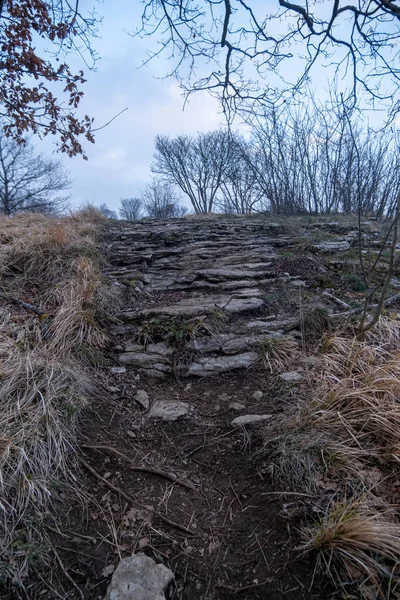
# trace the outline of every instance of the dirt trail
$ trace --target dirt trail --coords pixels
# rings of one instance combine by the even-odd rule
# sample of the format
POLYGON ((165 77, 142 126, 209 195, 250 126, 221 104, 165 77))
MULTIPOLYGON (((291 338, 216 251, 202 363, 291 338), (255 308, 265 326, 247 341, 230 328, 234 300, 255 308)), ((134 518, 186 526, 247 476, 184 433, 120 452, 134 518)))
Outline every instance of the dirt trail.
MULTIPOLYGON (((308 392, 306 378, 299 383, 288 383, 262 364, 260 348, 272 339, 289 337, 298 344, 300 311, 322 300, 319 281, 327 276, 325 267, 315 253, 331 243, 340 253, 349 249, 355 234, 350 227, 332 236, 333 225, 296 232, 262 218, 203 218, 132 224, 119 223, 110 227, 104 242, 112 266, 105 274, 124 291, 127 303, 110 331, 113 341, 103 373, 104 397, 98 398, 82 424, 82 466, 93 501, 86 515, 79 516, 71 506, 64 536, 54 536, 63 560, 86 584, 85 598, 102 599, 113 567, 121 557, 140 551, 167 565, 175 574, 175 582, 168 592, 168 599, 187 600, 267 599, 272 600, 327 599, 335 596, 313 579, 314 565, 312 557, 303 557, 299 551, 299 530, 313 510, 309 500, 272 485, 271 466, 261 452, 261 425, 236 426, 231 423, 238 416, 275 414, 308 392)), ((306 363, 294 365, 305 377, 306 363)))

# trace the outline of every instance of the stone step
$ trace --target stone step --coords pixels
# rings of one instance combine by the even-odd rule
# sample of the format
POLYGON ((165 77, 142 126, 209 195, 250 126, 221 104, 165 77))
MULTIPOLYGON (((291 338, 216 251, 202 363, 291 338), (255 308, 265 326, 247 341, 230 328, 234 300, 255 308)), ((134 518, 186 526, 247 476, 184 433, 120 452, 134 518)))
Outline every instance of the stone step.
MULTIPOLYGON (((180 376, 205 376, 249 367, 262 359, 261 349, 267 340, 277 339, 290 341, 293 346, 298 343, 291 337, 282 335, 276 332, 270 332, 259 335, 215 334, 210 336, 198 337, 188 342, 183 346, 179 346, 180 353, 184 352, 187 356, 192 358, 187 364, 180 368, 180 376)), ((116 347, 118 361, 123 365, 137 368, 150 375, 160 377, 172 373, 174 369, 176 348, 164 342, 153 343, 146 345, 135 343, 134 339, 116 347)))
POLYGON ((187 318, 204 315, 208 315, 217 310, 232 314, 233 313, 240 313, 259 309, 264 305, 264 301, 258 297, 254 297, 254 290, 251 290, 251 296, 243 293, 242 298, 239 294, 229 295, 210 295, 193 298, 185 298, 171 305, 161 306, 156 306, 143 309, 129 310, 119 313, 118 318, 124 322, 135 321, 154 317, 165 318, 183 317, 187 318))
POLYGON ((277 283, 299 298, 294 286, 305 287, 308 283, 290 272, 290 260, 285 275, 277 265, 287 249, 290 258, 301 248, 305 247, 322 256, 326 253, 347 251, 353 242, 354 225, 333 222, 305 224, 301 227, 291 224, 271 222, 268 216, 201 215, 194 217, 174 219, 165 221, 145 220, 135 223, 123 222, 110 226, 105 237, 110 265, 105 274, 119 281, 122 289, 136 291, 132 309, 129 304, 117 317, 121 320, 110 327, 110 333, 119 344, 115 347, 116 357, 122 368, 131 369, 153 377, 167 377, 179 371, 179 376, 203 377, 250 367, 261 360, 261 346, 269 339, 288 339, 295 349, 295 338, 299 336, 300 316, 286 313, 285 305, 276 310, 277 315, 265 315, 265 292, 277 283), (143 344, 146 335, 153 343, 143 344), (151 322, 156 323, 153 332, 151 322))

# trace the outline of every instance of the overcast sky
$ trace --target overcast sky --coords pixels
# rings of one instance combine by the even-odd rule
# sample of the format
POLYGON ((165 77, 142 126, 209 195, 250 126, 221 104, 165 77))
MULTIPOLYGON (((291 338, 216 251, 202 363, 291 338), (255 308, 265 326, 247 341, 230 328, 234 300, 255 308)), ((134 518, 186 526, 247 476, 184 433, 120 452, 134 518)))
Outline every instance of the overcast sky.
MULTIPOLYGON (((217 102, 206 94, 195 95, 183 111, 183 99, 177 84, 173 79, 161 80, 156 77, 168 68, 164 61, 152 62, 147 66, 140 68, 150 44, 155 43, 150 38, 142 39, 130 37, 123 29, 132 31, 139 25, 141 3, 135 0, 121 0, 110 2, 98 3, 98 11, 104 18, 100 30, 101 38, 93 40, 93 46, 100 56, 94 72, 87 71, 77 57, 68 57, 68 61, 74 69, 84 68, 88 81, 82 88, 85 93, 81 106, 82 112, 94 117, 98 128, 125 108, 129 109, 104 129, 96 133, 96 144, 85 144, 89 161, 78 158, 71 159, 59 154, 74 181, 71 191, 71 203, 77 206, 88 200, 96 204, 105 202, 110 208, 117 209, 121 199, 138 195, 150 178, 150 168, 154 147, 154 139, 157 134, 169 134, 173 136, 184 133, 192 134, 217 128, 223 121, 217 102)), ((52 140, 48 138, 42 142, 38 141, 37 148, 48 155, 54 148, 52 140)))
MULTIPOLYGON (((152 38, 141 38, 128 35, 139 27, 143 4, 138 0, 99 0, 96 5, 98 13, 103 19, 99 32, 99 38, 93 40, 93 46, 99 56, 95 71, 88 71, 78 56, 69 56, 68 61, 73 70, 83 69, 88 81, 82 88, 85 94, 81 106, 81 111, 95 118, 95 127, 100 127, 126 108, 123 114, 102 130, 97 132, 95 145, 86 144, 87 162, 78 157, 73 159, 61 155, 64 164, 70 173, 73 184, 71 190, 71 203, 76 207, 88 201, 98 205, 105 202, 110 208, 118 210, 120 199, 139 195, 151 178, 150 167, 154 150, 154 139, 157 134, 168 134, 174 136, 185 133, 194 134, 200 131, 208 131, 224 125, 224 119, 216 100, 206 93, 196 93, 184 109, 184 101, 177 83, 172 79, 160 79, 160 75, 166 75, 169 67, 166 57, 152 61, 145 67, 141 66, 149 50, 155 49, 156 40, 152 38)), ((330 77, 327 69, 323 65, 314 69, 314 82, 319 96, 327 93, 330 77)), ((53 152, 54 146, 51 139, 36 143, 39 150, 47 154, 53 152)), ((302 67, 296 56, 286 67, 288 77, 302 67)), ((271 0, 255 0, 255 4, 264 12, 269 5, 277 5, 271 0)), ((81 6, 91 8, 94 0, 81 0, 81 6)))

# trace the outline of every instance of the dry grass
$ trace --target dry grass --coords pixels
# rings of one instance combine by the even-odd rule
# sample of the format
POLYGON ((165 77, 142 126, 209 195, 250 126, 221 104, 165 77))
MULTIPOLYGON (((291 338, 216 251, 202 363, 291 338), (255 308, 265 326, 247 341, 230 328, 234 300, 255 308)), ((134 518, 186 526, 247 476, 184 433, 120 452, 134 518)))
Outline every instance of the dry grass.
POLYGON ((84 220, 80 221, 76 216, 57 219, 41 215, 28 213, 11 217, 0 217, 0 275, 7 278, 6 284, 11 293, 20 290, 21 286, 31 292, 36 289, 42 302, 57 301, 57 285, 68 277, 71 261, 81 255, 97 257, 97 251, 94 236, 96 228, 90 221, 84 220))
POLYGON ((328 310, 324 307, 320 306, 315 306, 313 307, 309 307, 302 315, 301 322, 301 326, 303 337, 314 339, 319 339, 326 332, 332 330, 332 324, 330 319, 328 310))
POLYGON ((292 337, 276 336, 265 337, 259 347, 260 355, 265 367, 269 369, 271 373, 275 370, 284 370, 298 358, 299 354, 298 344, 296 342, 292 337))
POLYGON ((320 367, 315 372, 309 399, 268 423, 264 437, 272 473, 279 482, 296 490, 311 491, 319 495, 319 504, 327 505, 326 514, 319 523, 305 530, 305 550, 319 550, 318 566, 341 579, 340 565, 345 566, 351 576, 351 568, 357 567, 361 573, 360 595, 366 598, 391 598, 395 586, 400 587, 400 573, 396 565, 400 558, 400 527, 393 517, 392 498, 399 505, 398 491, 394 482, 398 479, 400 464, 400 327, 400 319, 384 316, 363 342, 342 333, 326 336, 322 342, 320 367))
MULTIPOLYGON (((91 260, 85 257, 81 257, 72 263, 72 277, 63 288, 61 293, 62 301, 51 323, 51 335, 49 347, 56 354, 74 351, 77 346, 87 343, 92 346, 105 347, 107 337, 98 320, 100 308, 101 291, 103 283, 100 273, 91 260)), ((111 305, 110 314, 116 308, 111 305)))
MULTIPOLYGON (((323 518, 316 524, 303 530, 303 538, 304 542, 302 547, 303 551, 318 551, 316 569, 325 571, 335 578, 342 577, 340 570, 344 569, 348 577, 352 580, 356 577, 362 581, 361 592, 367 581, 373 585, 375 598, 393 598, 392 593, 398 582, 400 555, 400 525, 393 520, 393 510, 388 509, 380 511, 364 502, 353 500, 344 500, 339 502, 330 504, 323 518)), ((369 592, 373 591, 369 585, 369 592)))
POLYGON ((82 367, 83 354, 101 353, 107 341, 103 324, 118 308, 120 299, 117 287, 113 288, 101 276, 100 259, 96 245, 96 235, 105 220, 87 206, 81 213, 58 219, 34 213, 0 218, 0 355, 0 571, 19 584, 33 563, 41 540, 41 520, 55 485, 76 485, 72 468, 77 418, 88 402, 88 393, 93 394, 92 375, 88 366, 82 367), (14 302, 12 298, 31 304, 45 313, 42 317, 14 302))
POLYGON ((74 213, 74 217, 79 221, 86 220, 94 224, 101 225, 105 224, 108 220, 108 218, 102 214, 100 210, 91 203, 87 201, 78 211, 74 213))
POLYGON ((91 389, 89 378, 76 364, 59 361, 48 355, 31 352, 17 360, 5 364, 6 376, 0 388, 1 407, 0 414, 0 470, 1 508, 5 514, 13 513, 18 516, 28 505, 31 499, 41 504, 49 494, 49 486, 56 471, 65 476, 69 472, 66 457, 74 445, 74 427, 75 417, 87 403, 87 394, 91 389))

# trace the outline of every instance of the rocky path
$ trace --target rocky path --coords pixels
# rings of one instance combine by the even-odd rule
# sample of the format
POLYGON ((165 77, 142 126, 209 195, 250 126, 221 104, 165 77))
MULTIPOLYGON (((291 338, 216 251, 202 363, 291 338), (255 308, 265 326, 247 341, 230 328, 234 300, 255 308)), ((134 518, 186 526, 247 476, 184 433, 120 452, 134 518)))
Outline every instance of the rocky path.
MULTIPOLYGON (((243 218, 227 217, 218 219, 203 217, 195 220, 179 219, 163 222, 145 222, 134 225, 117 224, 109 232, 108 247, 113 268, 106 274, 131 289, 133 302, 119 316, 122 323, 114 327, 112 333, 122 342, 116 346, 119 362, 126 367, 134 367, 152 377, 162 377, 175 371, 178 345, 181 362, 178 375, 201 377, 248 367, 255 364, 260 356, 256 349, 271 337, 279 337, 298 327, 299 315, 288 314, 284 304, 271 314, 264 300, 268 294, 280 293, 282 286, 295 298, 299 289, 308 285, 300 276, 283 271, 279 260, 289 253, 297 253, 299 241, 307 244, 308 235, 310 250, 348 250, 356 232, 347 227, 347 233, 334 241, 316 242, 315 231, 306 231, 301 235, 288 235, 284 225, 271 222, 264 217, 243 218)), ((337 224, 327 223, 324 233, 330 232, 337 224)))
POLYGON ((267 599, 272 600, 327 599, 335 596, 315 582, 313 557, 304 557, 296 549, 300 542, 299 530, 313 509, 310 501, 273 485, 272 466, 262 452, 262 423, 308 393, 307 374, 313 363, 298 351, 303 342, 301 325, 308 310, 323 299, 319 283, 326 275, 326 267, 318 257, 334 250, 340 253, 349 250, 356 234, 351 227, 334 223, 316 224, 295 231, 284 223, 273 223, 263 216, 250 218, 210 217, 112 224, 104 241, 111 265, 106 274, 114 285, 120 286, 126 297, 125 306, 110 331, 113 342, 106 371, 107 403, 97 399, 83 428, 82 450, 85 454, 88 482, 101 505, 91 513, 85 529, 100 531, 103 542, 90 550, 92 571, 103 573, 89 598, 101 598, 109 575, 120 558, 139 551, 167 566, 176 576, 166 592, 166 599, 187 600, 267 599), (297 359, 268 364, 263 358, 263 349, 279 339, 297 359))

